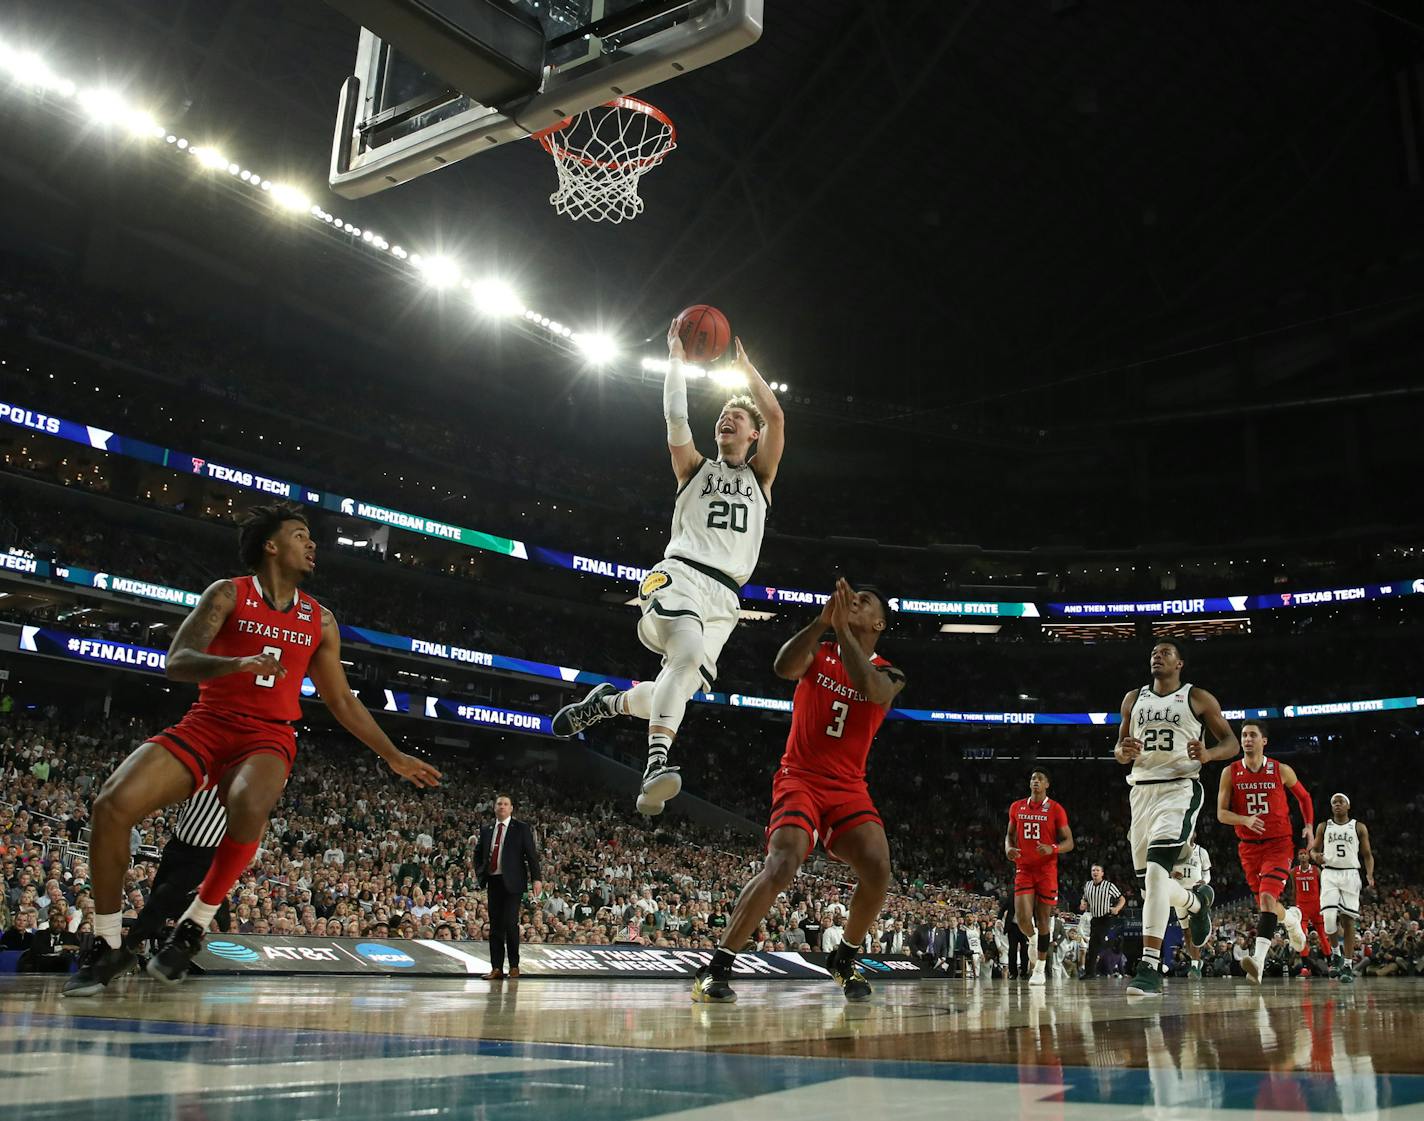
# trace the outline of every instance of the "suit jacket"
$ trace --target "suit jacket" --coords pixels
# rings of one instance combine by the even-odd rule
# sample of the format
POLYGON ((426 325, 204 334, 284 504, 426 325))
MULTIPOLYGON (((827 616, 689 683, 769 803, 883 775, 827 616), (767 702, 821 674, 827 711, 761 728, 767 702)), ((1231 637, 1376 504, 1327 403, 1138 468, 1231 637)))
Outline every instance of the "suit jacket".
MULTIPOLYGON (((500 863, 500 869, 506 890, 521 896, 531 881, 542 880, 533 831, 527 823, 511 817, 506 828, 500 863)), ((475 851, 475 864, 479 886, 483 888, 487 887, 490 874, 489 864, 492 850, 495 827, 493 823, 481 827, 475 851)))
POLYGON ((946 956, 946 940, 947 928, 942 926, 933 927, 925 925, 918 928, 914 933, 911 940, 911 951, 932 961, 936 961, 946 956))

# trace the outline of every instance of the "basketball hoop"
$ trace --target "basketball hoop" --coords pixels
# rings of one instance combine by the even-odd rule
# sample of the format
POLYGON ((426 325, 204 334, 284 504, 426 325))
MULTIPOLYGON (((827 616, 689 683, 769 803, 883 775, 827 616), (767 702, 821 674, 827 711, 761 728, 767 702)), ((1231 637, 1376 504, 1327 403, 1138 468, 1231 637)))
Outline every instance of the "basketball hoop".
POLYGON ((533 134, 544 149, 554 157, 559 187, 549 198, 556 210, 576 220, 619 222, 637 217, 645 206, 637 191, 641 177, 657 166, 676 146, 676 131, 672 121, 660 110, 639 99, 623 96, 533 134))

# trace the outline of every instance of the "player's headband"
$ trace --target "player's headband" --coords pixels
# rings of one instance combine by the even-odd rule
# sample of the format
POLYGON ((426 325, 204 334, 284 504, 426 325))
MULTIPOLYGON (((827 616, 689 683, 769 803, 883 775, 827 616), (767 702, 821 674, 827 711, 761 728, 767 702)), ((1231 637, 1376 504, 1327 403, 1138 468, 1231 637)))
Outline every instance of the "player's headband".
POLYGON ((1341 798, 1348 804, 1350 804, 1350 800, 1348 796, 1341 792, 1337 792, 1331 796, 1331 800, 1337 798, 1341 798))

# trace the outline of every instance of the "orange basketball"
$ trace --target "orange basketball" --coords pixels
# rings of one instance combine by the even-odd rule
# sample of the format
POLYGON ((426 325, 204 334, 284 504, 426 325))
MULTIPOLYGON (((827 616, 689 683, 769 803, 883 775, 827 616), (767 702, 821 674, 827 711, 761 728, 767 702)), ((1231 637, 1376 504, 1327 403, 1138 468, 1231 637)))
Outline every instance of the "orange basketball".
POLYGON ((708 305, 698 304, 686 309, 677 316, 678 332, 688 359, 693 362, 702 363, 715 361, 725 352, 731 341, 731 331, 728 319, 721 311, 708 305))

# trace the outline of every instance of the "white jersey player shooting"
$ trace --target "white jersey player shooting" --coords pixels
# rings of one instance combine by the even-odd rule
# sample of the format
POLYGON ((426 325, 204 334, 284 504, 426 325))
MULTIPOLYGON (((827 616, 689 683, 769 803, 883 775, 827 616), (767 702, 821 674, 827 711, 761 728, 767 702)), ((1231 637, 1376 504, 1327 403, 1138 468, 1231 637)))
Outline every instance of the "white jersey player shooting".
POLYGON ((692 697, 700 689, 713 690, 720 653, 739 619, 739 591, 752 575, 758 559, 774 481, 785 444, 784 414, 773 392, 750 361, 738 338, 733 368, 747 377, 749 395, 734 396, 725 403, 714 426, 718 457, 711 460, 698 453, 689 424, 683 348, 675 321, 668 334, 669 364, 663 393, 668 445, 677 485, 670 540, 663 557, 640 583, 638 636, 645 646, 662 656, 662 668, 654 681, 643 681, 624 693, 607 683, 597 685, 582 701, 563 707, 553 718, 554 734, 569 737, 604 719, 623 714, 648 721, 648 760, 636 806, 649 816, 662 812, 665 802, 682 790, 679 769, 667 765, 668 753, 692 697))

